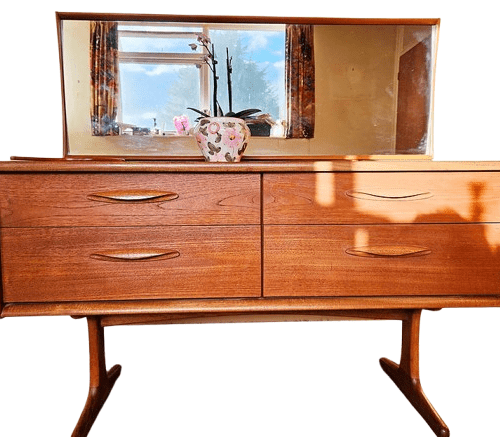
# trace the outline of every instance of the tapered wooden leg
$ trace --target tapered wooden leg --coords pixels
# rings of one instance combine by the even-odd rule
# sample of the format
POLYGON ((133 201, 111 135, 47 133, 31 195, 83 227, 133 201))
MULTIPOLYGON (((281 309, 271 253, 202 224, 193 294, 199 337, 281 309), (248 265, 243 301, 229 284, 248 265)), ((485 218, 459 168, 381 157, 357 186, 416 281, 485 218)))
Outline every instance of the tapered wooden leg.
POLYGON ((388 375, 432 429, 437 436, 442 437, 448 437, 450 433, 448 428, 436 411, 425 395, 421 386, 419 375, 419 334, 421 310, 412 310, 408 312, 408 318, 403 321, 401 361, 399 365, 386 358, 381 358, 380 363, 382 368, 388 375))
POLYGON ((83 437, 87 436, 101 409, 108 397, 115 383, 121 372, 121 365, 116 365, 108 371, 106 371, 104 340, 104 328, 101 326, 99 317, 88 317, 89 344, 90 366, 90 384, 88 397, 85 406, 78 422, 72 434, 72 437, 83 437))

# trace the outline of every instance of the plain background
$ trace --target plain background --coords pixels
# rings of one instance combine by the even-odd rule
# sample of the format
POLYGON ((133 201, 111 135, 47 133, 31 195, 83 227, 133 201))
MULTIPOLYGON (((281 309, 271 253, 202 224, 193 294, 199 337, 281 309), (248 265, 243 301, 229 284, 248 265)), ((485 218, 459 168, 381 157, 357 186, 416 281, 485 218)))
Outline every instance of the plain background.
MULTIPOLYGON (((399 361, 400 322, 367 322, 244 324, 106 328, 107 365, 123 364, 123 372, 91 432, 90 436, 152 436, 186 437, 261 436, 423 437, 434 435, 380 368, 377 360, 383 356, 399 361)), ((2 46, 2 135, 0 157, 4 161, 12 155, 60 157, 62 153, 61 105, 55 11, 344 17, 441 18, 435 102, 435 160, 500 160, 499 122, 500 118, 499 42, 497 16, 494 1, 454 2, 438 0, 407 2, 393 0, 337 2, 318 0, 279 2, 256 0, 249 2, 199 1, 64 1, 46 0, 42 2, 11 2, 0 27, 2 46)), ((88 391, 87 330, 85 320, 54 318, 5 319, 0 322, 0 427, 2 436, 69 436, 82 410, 88 391)), ((500 435, 500 383, 498 379, 500 318, 496 309, 449 309, 436 313, 425 312, 422 317, 421 344, 421 377, 426 393, 455 436, 500 435)))

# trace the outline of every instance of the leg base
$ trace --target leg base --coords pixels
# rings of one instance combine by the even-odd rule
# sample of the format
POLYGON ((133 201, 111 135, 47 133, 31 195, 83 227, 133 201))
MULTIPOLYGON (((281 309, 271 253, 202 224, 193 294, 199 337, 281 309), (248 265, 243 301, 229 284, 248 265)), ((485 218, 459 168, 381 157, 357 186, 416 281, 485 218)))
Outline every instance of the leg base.
POLYGON ((450 431, 427 398, 421 386, 420 378, 412 378, 394 362, 386 358, 380 358, 380 364, 385 373, 388 375, 412 405, 423 418, 438 437, 450 437, 450 431))
POLYGON ((86 437, 108 397, 116 381, 121 373, 121 365, 114 365, 108 372, 106 368, 104 342, 104 330, 98 317, 87 317, 89 336, 90 380, 87 400, 78 422, 72 434, 72 437, 86 437))
POLYGON ((107 373, 107 378, 101 387, 91 387, 89 390, 88 397, 86 403, 79 420, 72 434, 72 437, 86 437, 88 434, 97 417, 108 397, 116 381, 121 373, 121 365, 114 365, 107 373))

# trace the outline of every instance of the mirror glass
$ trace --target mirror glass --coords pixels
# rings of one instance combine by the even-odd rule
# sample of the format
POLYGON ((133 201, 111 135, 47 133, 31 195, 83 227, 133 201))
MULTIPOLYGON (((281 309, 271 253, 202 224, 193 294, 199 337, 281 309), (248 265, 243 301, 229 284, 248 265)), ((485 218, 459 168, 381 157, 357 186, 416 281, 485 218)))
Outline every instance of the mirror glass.
POLYGON ((259 109, 248 121, 252 134, 246 153, 247 157, 299 156, 303 157, 421 155, 432 155, 432 97, 438 20, 409 20, 397 22, 359 20, 354 24, 321 20, 317 23, 289 23, 292 19, 253 23, 228 18, 228 22, 200 22, 184 21, 180 18, 171 21, 123 19, 105 20, 97 16, 63 18, 59 21, 65 119, 65 154, 74 156, 87 155, 165 157, 201 157, 194 136, 189 134, 201 112, 212 115, 217 111, 227 114, 250 109, 259 109), (216 106, 214 106, 214 82, 217 88, 216 106), (213 54, 216 61, 215 70, 210 58, 213 54))

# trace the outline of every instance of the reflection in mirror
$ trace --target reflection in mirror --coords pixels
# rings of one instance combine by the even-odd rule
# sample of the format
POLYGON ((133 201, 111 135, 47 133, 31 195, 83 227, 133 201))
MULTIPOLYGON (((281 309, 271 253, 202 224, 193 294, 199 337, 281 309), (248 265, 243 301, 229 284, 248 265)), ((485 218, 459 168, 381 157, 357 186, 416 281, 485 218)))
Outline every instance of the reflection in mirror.
MULTIPOLYGON (((216 53, 220 68, 218 87, 222 90, 227 89, 227 76, 223 74, 226 49, 231 55, 235 86, 232 98, 235 110, 259 107, 274 120, 284 119, 284 25, 272 26, 204 25, 178 27, 162 23, 157 26, 134 26, 118 23, 117 29, 118 43, 118 81, 121 85, 121 91, 116 119, 121 133, 135 131, 152 135, 166 135, 176 132, 174 118, 185 114, 188 107, 200 108, 203 112, 209 112, 210 102, 211 76, 208 65, 204 60, 206 54, 197 43, 197 38, 202 35, 208 37, 220 53, 216 53)), ((226 113, 229 109, 228 93, 220 93, 218 101, 226 113)), ((191 120, 197 114, 191 113, 191 120)))
POLYGON ((258 108, 262 111, 249 123, 252 133, 247 156, 291 156, 395 155, 399 154, 430 155, 432 134, 432 96, 437 24, 404 23, 335 24, 245 23, 232 18, 227 23, 105 20, 97 19, 65 19, 61 20, 62 62, 65 101, 66 155, 200 156, 195 139, 188 134, 199 116, 190 107, 213 113, 213 88, 212 73, 206 60, 207 52, 199 43, 200 36, 211 38, 217 61, 218 104, 225 113, 229 111, 226 60, 231 60, 232 106, 234 112, 249 108, 258 108))

